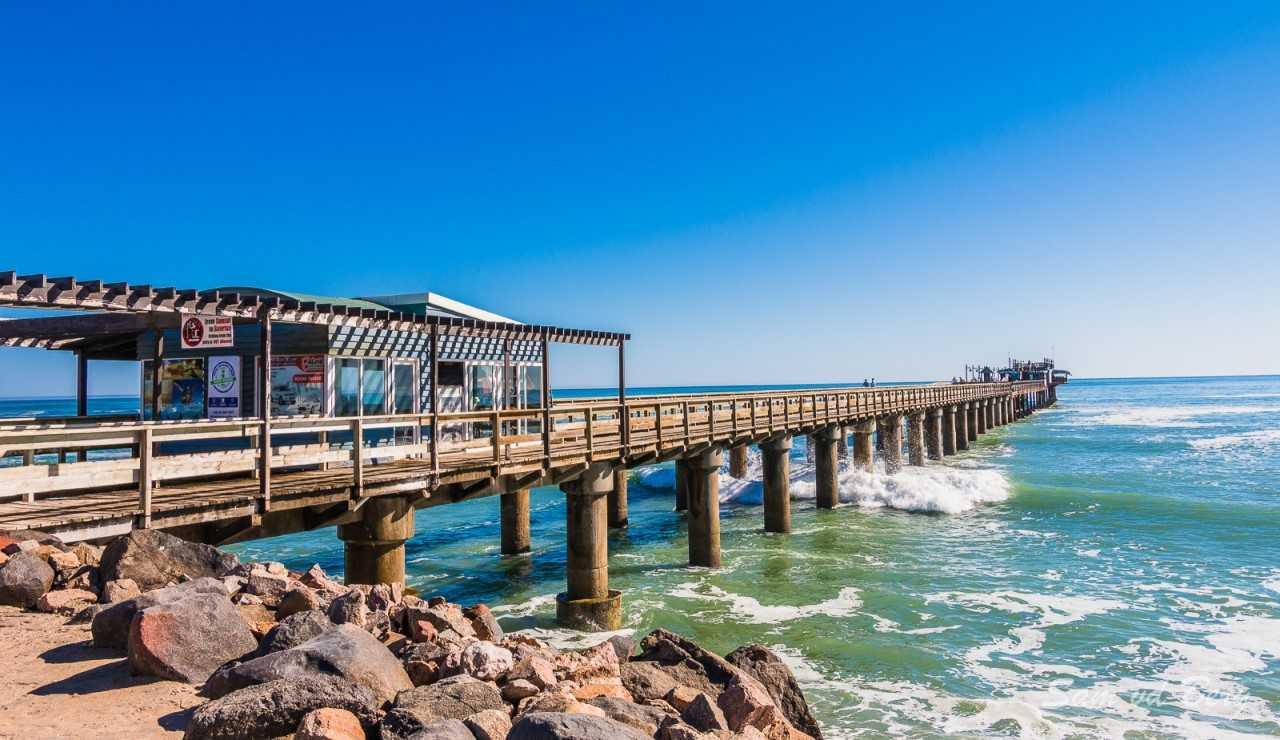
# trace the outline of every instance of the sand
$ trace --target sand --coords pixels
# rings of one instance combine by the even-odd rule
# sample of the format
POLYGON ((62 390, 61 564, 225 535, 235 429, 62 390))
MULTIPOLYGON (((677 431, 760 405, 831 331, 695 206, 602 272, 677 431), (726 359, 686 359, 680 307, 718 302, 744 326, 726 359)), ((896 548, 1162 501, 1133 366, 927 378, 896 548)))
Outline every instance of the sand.
POLYGON ((202 703, 194 686, 130 675, 123 651, 93 648, 88 625, 67 625, 64 617, 22 611, 11 607, 0 607, 0 738, 42 739, 47 738, 130 738, 181 737, 190 709, 202 703))

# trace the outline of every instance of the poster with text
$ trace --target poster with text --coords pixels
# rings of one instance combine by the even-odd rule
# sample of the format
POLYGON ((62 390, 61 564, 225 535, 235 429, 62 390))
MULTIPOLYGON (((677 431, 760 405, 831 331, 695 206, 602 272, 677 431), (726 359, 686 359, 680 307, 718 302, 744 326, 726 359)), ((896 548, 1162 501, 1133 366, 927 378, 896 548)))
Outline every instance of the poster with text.
MULTIPOLYGON (((200 358, 163 361, 160 388, 160 420, 192 420, 205 418, 205 360, 200 358)), ((148 360, 143 366, 143 415, 145 419, 152 419, 152 393, 151 364, 148 360)))
POLYGON ((208 416, 212 419, 222 419, 242 416, 241 407, 242 386, 241 381, 241 358, 237 356, 214 356, 209 358, 208 383, 208 416))
POLYGON ((271 415, 319 415, 323 413, 325 356, 321 355, 272 356, 271 381, 271 415))

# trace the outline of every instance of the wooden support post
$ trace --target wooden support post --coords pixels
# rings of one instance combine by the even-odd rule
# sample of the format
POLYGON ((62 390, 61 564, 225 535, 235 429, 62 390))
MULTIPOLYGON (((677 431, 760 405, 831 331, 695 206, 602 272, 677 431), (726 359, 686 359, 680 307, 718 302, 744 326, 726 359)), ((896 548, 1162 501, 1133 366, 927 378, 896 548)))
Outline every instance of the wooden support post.
POLYGON ((272 457, 271 434, 271 397, 272 349, 271 345, 272 323, 269 308, 264 306, 260 315, 260 364, 258 381, 258 393, 260 421, 258 472, 262 513, 271 511, 271 461, 272 457))
POLYGON ((439 475, 439 450, 441 439, 439 420, 439 324, 432 324, 429 338, 430 374, 430 385, 429 389, 430 397, 431 440, 430 459, 433 479, 439 475))
POLYGON ((526 488, 517 490, 500 496, 501 531, 501 552, 505 555, 513 555, 529 552, 531 548, 530 523, 530 490, 526 488))
POLYGON ((544 330, 541 340, 542 366, 541 390, 542 416, 542 436, 544 464, 545 470, 552 470, 552 420, 550 412, 552 403, 550 387, 549 336, 549 330, 544 330))
POLYGON ((619 388, 618 393, 620 442, 621 446, 620 455, 625 458, 628 453, 630 438, 630 416, 626 403, 625 351, 625 341, 619 339, 618 348, 618 380, 619 388))
POLYGON ((140 523, 140 528, 146 529, 151 527, 152 517, 153 469, 153 443, 152 430, 151 426, 145 426, 137 433, 138 457, 138 466, 139 506, 141 512, 140 523))
POLYGON ((832 425, 824 428, 809 438, 816 441, 815 459, 816 477, 816 504, 818 509, 833 509, 838 502, 837 425, 832 425))
POLYGON ((151 420, 156 421, 160 420, 162 377, 162 369, 164 357, 164 334, 162 329, 157 327, 153 329, 154 341, 151 368, 152 366, 151 392, 151 420))
POLYGON ((748 445, 744 444, 740 444, 730 448, 730 468, 729 475, 734 478, 739 479, 745 479, 748 474, 748 445))
POLYGON ((760 446, 763 465, 764 505, 765 532, 786 533, 791 532, 791 520, 789 478, 789 462, 793 439, 788 434, 762 442, 760 446))
POLYGON ((352 465, 352 498, 362 498, 364 494, 363 432, 363 418, 354 418, 349 423, 350 432, 352 439, 352 443, 350 456, 352 465))
POLYGON ((688 459, 690 474, 688 483, 689 527, 689 563, 694 566, 717 568, 721 565, 719 507, 718 493, 719 489, 719 472, 724 459, 721 448, 715 447, 688 459))
POLYGON ((926 448, 929 459, 942 460, 944 453, 943 409, 939 408, 933 408, 927 411, 925 432, 926 436, 926 448))
POLYGON ((598 631, 617 630, 621 625, 621 592, 609 590, 608 579, 607 526, 607 496, 613 485, 614 477, 612 466, 607 463, 597 463, 589 466, 580 478, 560 485, 566 496, 567 522, 567 590, 557 596, 557 622, 563 626, 581 630, 598 631))
POLYGON ((628 471, 625 467, 619 466, 613 470, 613 488, 608 495, 608 527, 613 528, 626 528, 628 524, 628 471))
POLYGON ((872 419, 867 419, 856 423, 853 428, 854 440, 854 463, 857 468, 867 472, 872 472, 874 468, 874 445, 873 438, 876 432, 876 422, 872 419))
POLYGON ((87 356, 83 350, 76 350, 77 370, 76 415, 80 417, 84 417, 88 415, 88 402, 87 383, 88 361, 87 356))

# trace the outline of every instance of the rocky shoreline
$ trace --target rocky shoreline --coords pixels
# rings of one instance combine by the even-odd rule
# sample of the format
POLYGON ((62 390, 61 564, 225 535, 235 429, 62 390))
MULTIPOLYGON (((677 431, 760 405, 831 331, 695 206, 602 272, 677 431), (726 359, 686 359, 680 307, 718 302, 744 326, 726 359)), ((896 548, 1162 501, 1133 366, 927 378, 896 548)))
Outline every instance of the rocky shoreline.
POLYGON ((505 633, 485 604, 464 608, 438 597, 423 599, 396 586, 344 586, 314 566, 304 573, 290 572, 280 563, 242 563, 233 555, 156 531, 138 530, 100 547, 81 543, 69 547, 50 535, 30 530, 0 533, 0 604, 54 613, 91 626, 93 645, 122 651, 133 674, 200 686, 206 701, 188 716, 186 738, 240 738, 474 740, 573 738, 684 740, 695 738, 820 739, 821 732, 790 669, 766 647, 749 644, 721 657, 668 630, 656 630, 638 642, 618 635, 584 650, 562 651, 527 635, 505 633))

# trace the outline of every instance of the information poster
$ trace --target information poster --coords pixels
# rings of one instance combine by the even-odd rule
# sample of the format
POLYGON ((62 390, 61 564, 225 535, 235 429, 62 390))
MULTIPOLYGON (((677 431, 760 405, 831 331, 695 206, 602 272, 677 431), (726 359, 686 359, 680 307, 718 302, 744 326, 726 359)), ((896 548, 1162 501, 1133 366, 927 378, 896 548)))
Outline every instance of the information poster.
POLYGON ((319 415, 323 413, 325 356, 321 355, 272 356, 271 381, 271 415, 319 415))
POLYGON ((213 419, 222 419, 242 417, 241 406, 242 385, 241 380, 241 358, 237 356, 214 356, 209 358, 208 383, 208 418, 213 419))
MULTIPOLYGON (((160 418, 165 420, 205 418, 205 360, 201 358, 165 360, 162 365, 160 396, 160 418)), ((152 396, 151 362, 144 364, 143 391, 143 418, 151 419, 152 396)))

